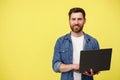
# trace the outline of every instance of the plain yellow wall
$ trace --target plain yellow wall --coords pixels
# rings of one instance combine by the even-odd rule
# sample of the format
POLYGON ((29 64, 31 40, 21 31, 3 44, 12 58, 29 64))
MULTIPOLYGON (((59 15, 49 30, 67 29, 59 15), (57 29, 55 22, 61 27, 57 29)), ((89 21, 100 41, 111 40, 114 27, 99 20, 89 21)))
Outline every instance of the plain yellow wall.
POLYGON ((120 0, 0 0, 0 80, 59 80, 60 74, 58 73, 53 72, 52 67, 52 63, 53 51, 56 40, 58 37, 70 32, 68 21, 68 15, 67 15, 70 8, 75 7, 81 7, 85 9, 87 16, 86 14, 87 21, 84 27, 84 31, 89 34, 90 34, 95 37, 96 37, 100 44, 101 49, 102 48, 107 48, 112 47, 113 49, 112 61, 111 66, 111 70, 109 71, 103 71, 98 75, 95 76, 95 80, 120 80, 120 62, 119 64, 120 58, 120 25, 120 0))

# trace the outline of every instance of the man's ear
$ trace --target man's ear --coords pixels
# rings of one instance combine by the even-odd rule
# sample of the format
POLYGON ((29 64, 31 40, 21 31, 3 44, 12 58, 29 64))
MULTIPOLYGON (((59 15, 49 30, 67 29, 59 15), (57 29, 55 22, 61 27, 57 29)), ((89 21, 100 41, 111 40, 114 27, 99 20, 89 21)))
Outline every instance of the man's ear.
POLYGON ((86 18, 84 18, 84 25, 86 22, 86 18))

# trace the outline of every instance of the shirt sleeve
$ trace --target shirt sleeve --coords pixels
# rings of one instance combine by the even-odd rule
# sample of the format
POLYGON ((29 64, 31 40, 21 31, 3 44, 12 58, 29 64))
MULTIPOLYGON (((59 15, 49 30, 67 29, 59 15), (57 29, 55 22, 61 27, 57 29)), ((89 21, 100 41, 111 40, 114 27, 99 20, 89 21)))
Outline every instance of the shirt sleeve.
POLYGON ((52 67, 55 72, 60 72, 60 64, 62 63, 61 60, 59 50, 60 52, 60 43, 58 39, 57 41, 54 48, 54 53, 52 63, 52 67))

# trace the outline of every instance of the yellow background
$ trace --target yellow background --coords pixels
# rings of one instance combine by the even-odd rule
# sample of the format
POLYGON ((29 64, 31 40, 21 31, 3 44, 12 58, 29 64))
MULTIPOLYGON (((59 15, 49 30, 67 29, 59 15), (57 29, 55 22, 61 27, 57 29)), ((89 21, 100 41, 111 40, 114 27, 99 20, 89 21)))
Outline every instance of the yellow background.
POLYGON ((98 75, 95 76, 95 80, 120 80, 120 26, 120 0, 0 0, 0 80, 59 80, 60 74, 58 73, 53 72, 52 67, 52 63, 53 51, 55 43, 57 38, 69 32, 70 32, 70 30, 68 22, 68 13, 69 9, 76 6, 81 7, 85 9, 87 16, 86 14, 87 21, 84 27, 84 31, 89 34, 95 37, 99 42, 101 48, 107 48, 112 47, 113 49, 112 61, 111 66, 111 70, 109 71, 103 71, 98 75))

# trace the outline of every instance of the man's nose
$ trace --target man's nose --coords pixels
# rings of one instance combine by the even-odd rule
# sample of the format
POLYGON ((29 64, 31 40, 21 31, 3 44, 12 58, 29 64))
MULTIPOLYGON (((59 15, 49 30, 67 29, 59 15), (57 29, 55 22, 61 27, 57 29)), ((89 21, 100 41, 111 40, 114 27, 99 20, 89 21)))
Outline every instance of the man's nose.
POLYGON ((78 24, 78 20, 75 20, 75 24, 78 24))

